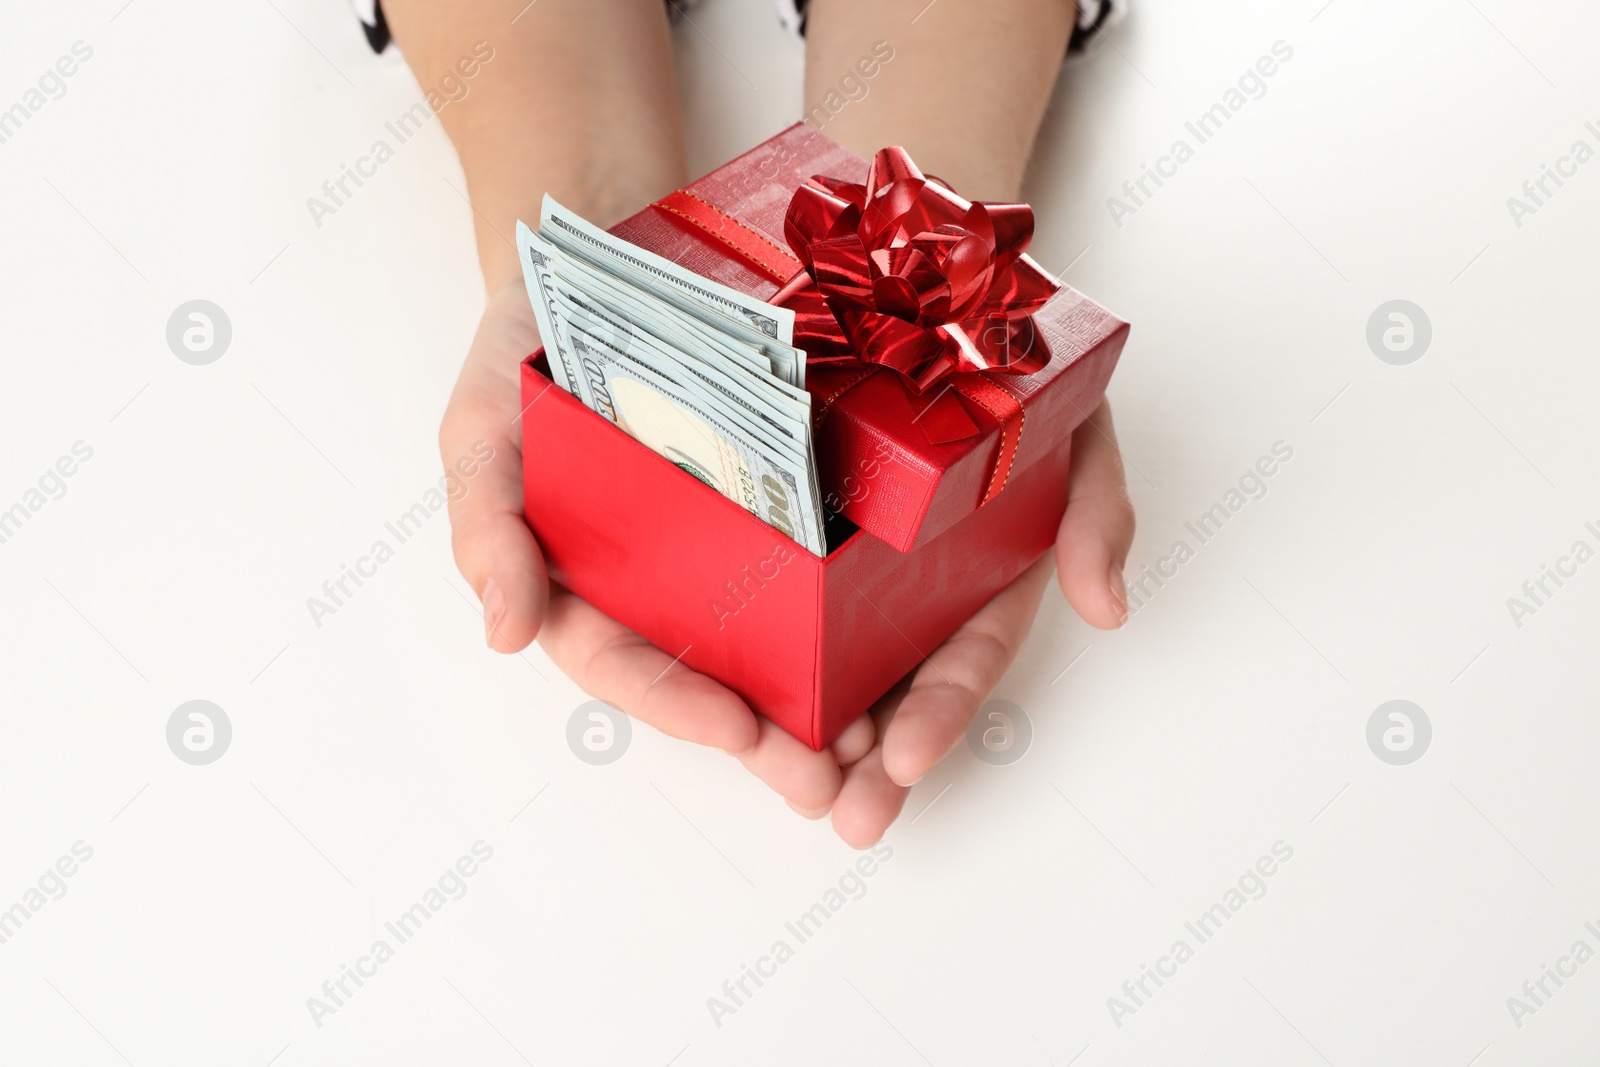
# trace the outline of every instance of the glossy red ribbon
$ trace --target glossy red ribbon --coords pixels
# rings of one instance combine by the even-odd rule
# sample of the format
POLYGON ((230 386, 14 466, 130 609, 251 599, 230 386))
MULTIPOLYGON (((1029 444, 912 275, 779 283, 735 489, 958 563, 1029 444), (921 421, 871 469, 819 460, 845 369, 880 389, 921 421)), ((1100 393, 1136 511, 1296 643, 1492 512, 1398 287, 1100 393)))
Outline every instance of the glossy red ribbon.
POLYGON ((892 368, 912 395, 942 382, 948 385, 922 407, 915 421, 930 441, 945 443, 970 437, 978 428, 948 393, 955 392, 1000 423, 999 449, 981 504, 1003 490, 1016 456, 1025 414, 1020 400, 997 382, 999 375, 1034 373, 1047 363, 1051 352, 1030 318, 1060 287, 1024 254, 1033 233, 1033 211, 1027 204, 972 203, 921 172, 902 148, 889 147, 874 156, 864 185, 816 175, 794 193, 785 220, 785 235, 793 255, 707 201, 681 189, 654 205, 730 248, 782 286, 770 302, 796 311, 795 344, 806 351, 808 367, 859 368, 818 399, 815 418, 820 422, 836 399, 877 370, 892 368))
POLYGON ((1048 362, 1049 350, 1032 328, 1031 317, 1060 287, 1025 254, 1034 230, 1033 211, 1026 203, 972 203, 920 171, 901 147, 881 149, 870 163, 865 185, 817 175, 796 190, 785 218, 785 238, 805 270, 794 275, 772 300, 797 312, 796 344, 808 352, 810 366, 861 360, 895 369, 921 393, 953 373, 1034 373, 1048 362))

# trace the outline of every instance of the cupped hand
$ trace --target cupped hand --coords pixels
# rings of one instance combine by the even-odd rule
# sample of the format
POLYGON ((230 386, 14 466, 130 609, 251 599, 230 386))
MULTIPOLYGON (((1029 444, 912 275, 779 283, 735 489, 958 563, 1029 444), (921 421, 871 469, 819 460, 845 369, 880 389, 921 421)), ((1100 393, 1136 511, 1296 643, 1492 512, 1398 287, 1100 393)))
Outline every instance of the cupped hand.
POLYGON ((839 791, 841 774, 831 754, 814 752, 754 713, 737 695, 715 681, 689 669, 575 595, 550 582, 542 554, 524 518, 521 440, 520 363, 540 345, 536 323, 520 278, 493 292, 448 404, 440 430, 440 448, 446 471, 463 458, 493 452, 460 494, 450 500, 453 551, 458 568, 481 600, 488 646, 503 653, 517 653, 537 637, 553 661, 585 691, 671 736, 721 749, 738 756, 791 803, 806 809, 827 808, 839 791))
POLYGON ((876 842, 899 814, 910 789, 962 740, 972 719, 1014 659, 1028 633, 1054 566, 1067 601, 1085 621, 1101 629, 1119 628, 1129 615, 1122 571, 1134 534, 1134 514, 1127 492, 1109 406, 1104 401, 1073 434, 1068 501, 1053 553, 1040 559, 951 636, 834 744, 843 768, 843 783, 831 810, 834 828, 847 843, 862 849, 876 842))
MULTIPOLYGON (((1050 556, 1040 560, 974 616, 830 746, 818 753, 750 709, 738 696, 714 680, 691 670, 578 597, 550 582, 540 550, 523 516, 519 363, 539 346, 537 326, 520 281, 510 282, 491 296, 439 430, 445 469, 489 446, 494 451, 464 493, 449 503, 456 564, 483 604, 487 643, 498 652, 517 653, 537 637, 553 661, 585 691, 671 736, 728 751, 809 819, 832 814, 834 828, 848 844, 864 848, 877 841, 899 813, 910 787, 961 741, 970 720, 1014 658, 1029 630, 1053 566, 1050 556)), ((1074 434, 1068 506, 1059 530, 1053 561, 1068 602, 1093 626, 1113 629, 1128 617, 1121 570, 1132 539, 1133 521, 1108 406, 1103 403, 1074 434)))

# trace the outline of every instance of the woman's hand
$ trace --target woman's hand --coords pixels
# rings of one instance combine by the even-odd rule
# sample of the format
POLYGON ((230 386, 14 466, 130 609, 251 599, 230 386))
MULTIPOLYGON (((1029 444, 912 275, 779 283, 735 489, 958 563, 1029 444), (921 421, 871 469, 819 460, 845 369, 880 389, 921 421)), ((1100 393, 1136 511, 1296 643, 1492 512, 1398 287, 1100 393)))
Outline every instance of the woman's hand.
POLYGON ((844 766, 842 786, 831 810, 835 829, 847 843, 862 849, 877 841, 898 815, 911 787, 961 742, 972 719, 1017 654, 1030 629, 1054 563, 1064 595, 1083 620, 1103 630, 1119 627, 1129 615, 1122 571, 1134 534, 1134 520, 1108 403, 1103 403, 1073 434, 1068 506, 1060 525, 1053 557, 1042 558, 950 637, 833 746, 844 766))
MULTIPOLYGON (((524 518, 519 365, 540 344, 533 314, 520 278, 506 284, 491 296, 443 418, 440 433, 441 453, 447 470, 486 441, 495 456, 475 478, 470 491, 449 504, 456 564, 483 604, 486 639, 490 647, 505 654, 521 651, 537 636, 553 660, 586 691, 670 735, 742 755, 756 747, 760 726, 747 705, 725 687, 680 665, 668 671, 673 659, 565 590, 550 585, 543 556, 524 518)), ((807 802, 821 802, 808 792, 801 795, 807 802)))
POLYGON ((842 776, 833 751, 815 752, 769 721, 757 717, 739 697, 719 683, 688 668, 575 595, 549 582, 543 556, 524 517, 519 364, 540 345, 535 319, 520 278, 505 285, 491 296, 441 423, 440 449, 446 469, 488 444, 495 458, 482 466, 469 492, 450 502, 453 550, 459 570, 481 599, 488 646, 503 653, 519 652, 537 638, 553 662, 586 692, 669 735, 730 752, 799 810, 826 812, 839 792, 842 776))

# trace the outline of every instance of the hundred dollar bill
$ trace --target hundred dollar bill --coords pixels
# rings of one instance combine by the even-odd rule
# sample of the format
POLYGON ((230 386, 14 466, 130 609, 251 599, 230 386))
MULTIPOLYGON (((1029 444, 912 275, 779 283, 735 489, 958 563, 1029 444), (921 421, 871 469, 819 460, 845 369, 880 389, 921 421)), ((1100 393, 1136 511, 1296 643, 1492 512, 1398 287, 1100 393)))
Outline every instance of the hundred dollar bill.
POLYGON ((522 265, 525 284, 552 373, 551 377, 565 390, 576 397, 583 399, 575 362, 566 349, 559 313, 554 304, 555 272, 560 253, 545 239, 519 220, 517 224, 517 245, 522 265))
MULTIPOLYGON (((808 454, 801 443, 781 432, 705 382, 668 361, 661 360, 642 346, 635 344, 625 348, 618 345, 614 334, 598 335, 587 332, 579 313, 568 320, 568 337, 580 339, 588 352, 602 352, 612 359, 622 361, 650 385, 664 384, 670 395, 680 396, 697 409, 708 413, 733 432, 739 434, 763 455, 786 466, 803 467, 809 465, 808 454)), ((600 401, 596 384, 591 368, 583 366, 585 387, 597 406, 600 401)))
POLYGON ((732 403, 743 410, 722 412, 759 436, 768 448, 801 449, 810 465, 810 396, 759 370, 748 370, 743 381, 737 381, 743 363, 734 362, 729 373, 714 356, 729 351, 721 345, 712 359, 697 353, 689 357, 626 318, 606 312, 600 299, 566 290, 565 277, 571 274, 571 261, 532 231, 520 226, 518 233, 527 264, 525 279, 544 336, 554 378, 573 395, 594 409, 594 396, 587 390, 570 342, 574 316, 593 342, 601 338, 682 384, 681 366, 699 379, 698 386, 718 390, 719 398, 701 397, 702 402, 732 403))
POLYGON ((655 254, 613 236, 566 209, 546 193, 541 207, 540 232, 552 243, 601 270, 618 275, 685 312, 761 344, 773 360, 776 371, 793 385, 804 385, 804 354, 793 347, 794 311, 777 307, 697 274, 655 254), (730 320, 733 326, 715 322, 719 318, 730 320))
MULTIPOLYGON (((603 334, 590 334, 586 328, 592 321, 581 308, 572 307, 567 317, 568 336, 581 338, 588 351, 600 351, 629 365, 646 383, 662 388, 667 394, 681 397, 698 410, 708 413, 733 432, 740 435, 765 457, 787 471, 811 473, 815 467, 808 425, 781 427, 752 409, 746 401, 718 388, 717 384, 636 339, 619 339, 616 333, 602 326, 603 334)), ((801 503, 817 512, 817 528, 823 527, 819 494, 808 481, 798 486, 801 503)), ((586 365, 584 385, 591 395, 596 392, 593 372, 586 365)), ((588 399, 584 402, 596 408, 600 401, 588 399)))
POLYGON ((571 292, 580 292, 589 299, 602 304, 610 311, 680 349, 687 351, 711 350, 719 357, 737 364, 765 378, 780 380, 778 367, 761 346, 712 328, 692 317, 683 315, 578 259, 563 254, 557 280, 561 287, 571 292))
POLYGON ((759 420, 759 427, 776 432, 796 444, 803 444, 809 433, 811 412, 810 395, 766 374, 754 372, 688 346, 677 346, 659 337, 650 330, 612 312, 603 301, 583 293, 573 292, 558 280, 555 299, 569 328, 578 328, 596 338, 605 339, 621 351, 644 362, 673 380, 682 382, 684 371, 737 407, 740 419, 759 420))
POLYGON ((825 554, 821 514, 812 466, 798 457, 772 454, 694 399, 682 387, 575 331, 568 336, 594 410, 649 448, 819 556, 825 554))

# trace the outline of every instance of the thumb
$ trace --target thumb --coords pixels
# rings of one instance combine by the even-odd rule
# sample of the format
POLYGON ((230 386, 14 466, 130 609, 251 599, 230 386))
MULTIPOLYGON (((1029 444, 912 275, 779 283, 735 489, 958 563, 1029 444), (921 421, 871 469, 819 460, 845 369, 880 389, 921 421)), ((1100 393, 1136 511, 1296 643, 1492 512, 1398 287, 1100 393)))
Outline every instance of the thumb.
POLYGON ((499 405, 487 405, 457 394, 441 427, 441 452, 447 473, 455 473, 449 501, 453 552, 457 567, 478 596, 484 612, 485 637, 489 647, 504 653, 518 652, 533 642, 543 621, 548 599, 546 563, 524 518, 521 455, 516 443, 507 431, 499 405))
POLYGON ((539 343, 521 284, 506 286, 492 297, 446 409, 439 435, 441 454, 450 483, 449 506, 454 557, 459 570, 478 595, 484 611, 486 641, 495 651, 518 652, 534 640, 545 617, 548 600, 548 578, 545 562, 524 516, 519 361, 539 343))

